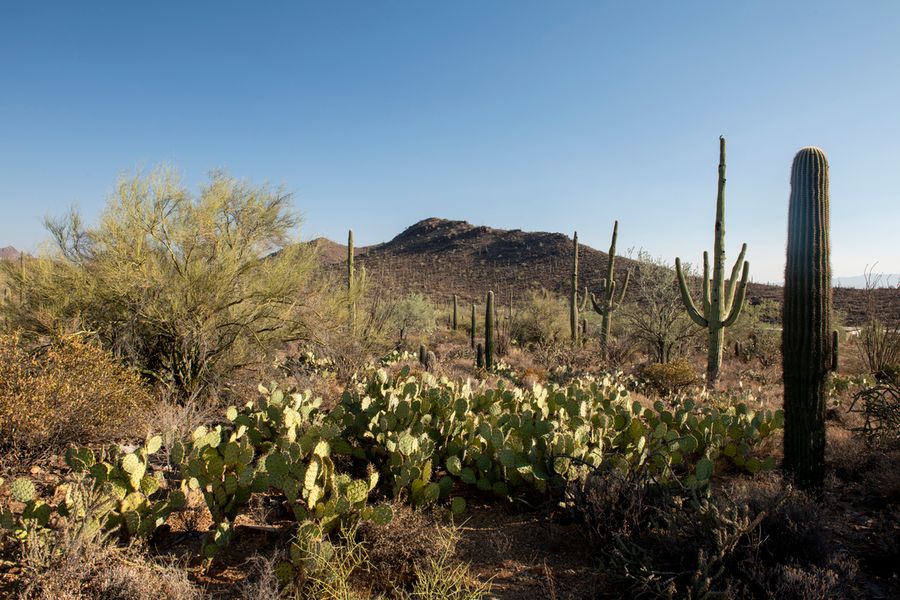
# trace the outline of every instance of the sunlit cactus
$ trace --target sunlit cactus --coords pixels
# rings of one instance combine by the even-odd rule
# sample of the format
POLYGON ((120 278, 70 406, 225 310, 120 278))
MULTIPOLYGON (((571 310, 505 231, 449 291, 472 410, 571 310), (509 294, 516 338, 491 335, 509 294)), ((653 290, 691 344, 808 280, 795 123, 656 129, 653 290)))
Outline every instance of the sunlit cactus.
POLYGON ((624 299, 631 276, 631 268, 627 272, 620 293, 616 296, 615 266, 616 254, 616 246, 618 230, 618 221, 615 221, 608 257, 607 276, 601 280, 601 295, 599 300, 593 293, 591 299, 594 310, 601 315, 600 344, 603 356, 607 357, 611 326, 611 315, 621 304, 624 299))
POLYGON ((708 333, 707 383, 713 386, 717 382, 722 361, 724 344, 724 330, 735 322, 740 314, 744 303, 750 262, 743 260, 748 246, 744 243, 735 263, 726 290, 725 279, 725 138, 720 136, 720 156, 718 170, 718 190, 717 194, 712 281, 709 276, 709 259, 707 251, 703 255, 703 277, 702 310, 698 310, 690 294, 685 276, 682 270, 680 258, 676 258, 676 272, 683 302, 691 319, 700 326, 706 328, 708 333), (738 273, 742 276, 738 284, 738 273))

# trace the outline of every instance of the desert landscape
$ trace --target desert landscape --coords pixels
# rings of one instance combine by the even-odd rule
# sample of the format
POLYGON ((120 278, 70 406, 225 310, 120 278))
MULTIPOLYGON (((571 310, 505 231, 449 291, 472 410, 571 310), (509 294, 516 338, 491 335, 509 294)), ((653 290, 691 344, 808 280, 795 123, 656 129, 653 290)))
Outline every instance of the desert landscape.
POLYGON ((887 181, 900 154, 895 106, 899 47, 891 28, 900 13, 887 3, 862 16, 851 8, 663 5, 652 14, 602 3, 425 6, 350 2, 345 5, 48 7, 0 7, 0 83, 8 84, 0 112, 0 265, 0 597, 50 600, 263 599, 367 600, 900 598, 900 251, 895 239, 900 201, 887 181), (829 72, 817 75, 801 51, 822 38, 854 40, 853 49, 819 48, 829 72))

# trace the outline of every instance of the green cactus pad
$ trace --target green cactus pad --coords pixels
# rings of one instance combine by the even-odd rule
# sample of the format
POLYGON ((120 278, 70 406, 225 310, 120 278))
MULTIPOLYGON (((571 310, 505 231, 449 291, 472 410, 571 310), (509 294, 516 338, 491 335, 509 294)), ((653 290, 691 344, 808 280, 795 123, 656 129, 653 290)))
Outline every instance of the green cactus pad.
POLYGON ((20 477, 13 481, 10 487, 10 493, 13 499, 18 502, 25 503, 32 502, 35 498, 37 493, 34 485, 28 478, 20 477))

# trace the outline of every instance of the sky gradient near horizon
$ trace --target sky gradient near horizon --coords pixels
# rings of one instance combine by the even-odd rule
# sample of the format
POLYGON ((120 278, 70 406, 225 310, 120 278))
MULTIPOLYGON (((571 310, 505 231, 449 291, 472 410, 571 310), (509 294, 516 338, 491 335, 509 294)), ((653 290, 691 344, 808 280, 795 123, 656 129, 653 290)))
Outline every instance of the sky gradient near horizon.
POLYGON ((165 163, 175 165, 195 190, 210 170, 222 168, 241 178, 285 186, 304 216, 303 239, 325 236, 341 242, 352 227, 359 246, 388 240, 419 219, 437 216, 497 227, 578 233, 582 242, 605 251, 615 218, 619 220, 619 250, 641 247, 673 263, 675 256, 696 263, 712 243, 719 134, 728 141, 727 249, 730 261, 746 241, 753 281, 780 281, 783 274, 790 164, 798 148, 813 144, 826 150, 831 166, 832 263, 834 276, 855 276, 877 261, 879 272, 900 273, 900 186, 896 185, 900 153, 900 1, 820 2, 510 2, 302 2, 4 3, 0 10, 0 243, 34 252, 46 237, 41 221, 76 204, 90 223, 97 218, 117 177, 165 163))

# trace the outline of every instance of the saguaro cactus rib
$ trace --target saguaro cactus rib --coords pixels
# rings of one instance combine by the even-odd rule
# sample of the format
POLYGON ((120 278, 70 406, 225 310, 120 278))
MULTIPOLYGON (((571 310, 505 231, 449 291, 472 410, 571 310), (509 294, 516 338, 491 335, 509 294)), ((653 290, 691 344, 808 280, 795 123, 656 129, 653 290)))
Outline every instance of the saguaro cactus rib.
POLYGON ((725 141, 724 137, 720 137, 720 154, 718 170, 718 182, 712 275, 710 280, 709 254, 704 252, 703 261, 702 313, 697 307, 690 294, 681 264, 680 258, 676 258, 676 273, 683 303, 691 319, 700 326, 709 330, 709 341, 707 371, 707 382, 713 386, 718 378, 721 365, 724 345, 724 329, 734 324, 742 310, 746 295, 746 286, 749 275, 749 262, 745 260, 747 245, 743 244, 739 255, 731 271, 731 278, 726 289, 724 276, 725 262, 725 184, 726 180, 725 141), (740 271, 741 275, 739 282, 737 276, 740 271))

